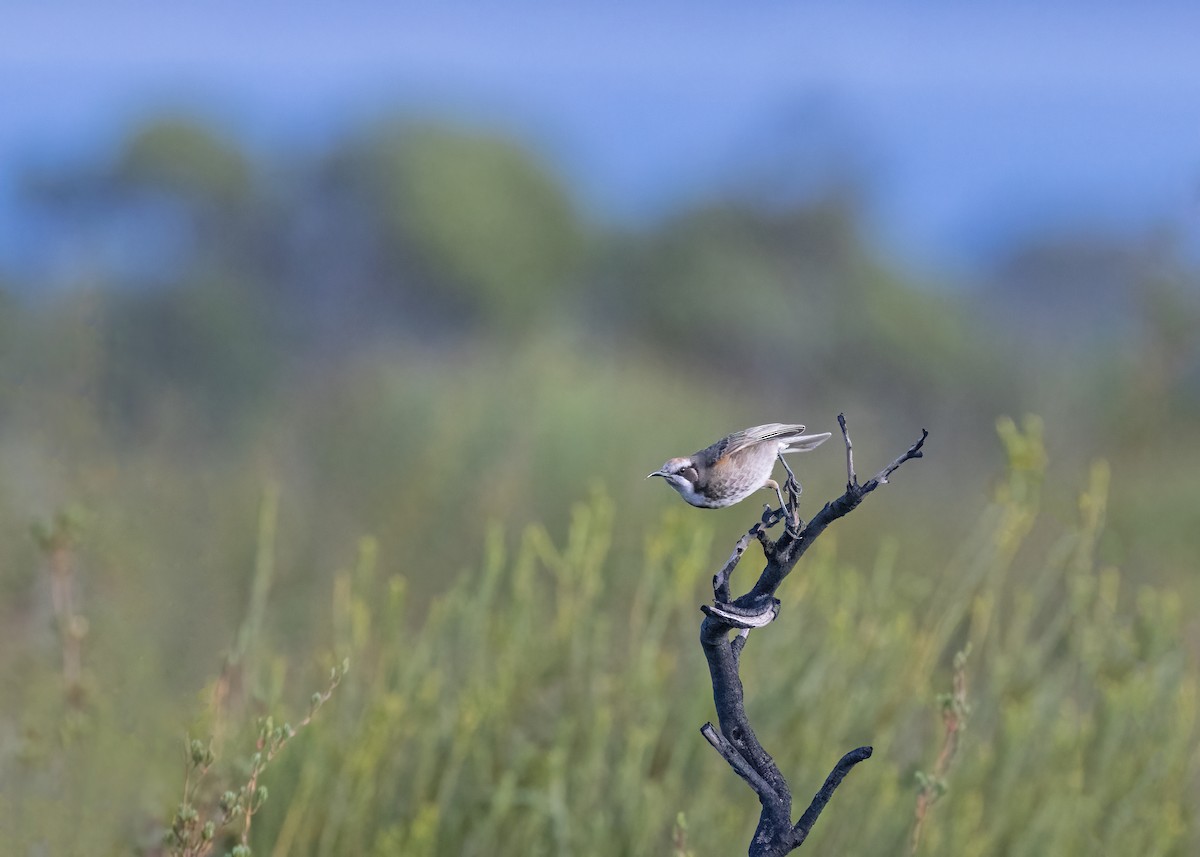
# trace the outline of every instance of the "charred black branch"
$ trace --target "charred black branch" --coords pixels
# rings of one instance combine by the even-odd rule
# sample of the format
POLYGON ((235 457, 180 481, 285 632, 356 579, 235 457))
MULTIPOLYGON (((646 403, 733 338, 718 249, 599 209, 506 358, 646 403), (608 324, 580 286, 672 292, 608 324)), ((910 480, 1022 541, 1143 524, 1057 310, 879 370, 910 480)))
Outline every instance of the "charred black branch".
POLYGON ((846 447, 847 485, 845 493, 827 504, 803 527, 797 510, 800 488, 789 468, 786 487, 789 495, 785 509, 769 510, 740 538, 727 562, 713 578, 715 604, 701 607, 705 614, 700 635, 712 682, 719 732, 710 722, 701 729, 703 735, 757 795, 763 810, 749 850, 751 857, 785 855, 803 843, 824 808, 850 769, 871 756, 872 748, 864 746, 843 755, 797 823, 791 822, 792 796, 788 783, 751 729, 745 710, 738 663, 750 629, 767 625, 777 617, 780 603, 773 595, 815 539, 832 523, 852 511, 907 460, 922 457, 927 431, 909 449, 864 484, 859 484, 854 470, 853 453, 844 415, 837 416, 846 447), (753 538, 761 543, 767 563, 753 587, 737 599, 730 599, 730 578, 753 538), (781 537, 773 542, 765 532, 781 520, 788 522, 781 537))

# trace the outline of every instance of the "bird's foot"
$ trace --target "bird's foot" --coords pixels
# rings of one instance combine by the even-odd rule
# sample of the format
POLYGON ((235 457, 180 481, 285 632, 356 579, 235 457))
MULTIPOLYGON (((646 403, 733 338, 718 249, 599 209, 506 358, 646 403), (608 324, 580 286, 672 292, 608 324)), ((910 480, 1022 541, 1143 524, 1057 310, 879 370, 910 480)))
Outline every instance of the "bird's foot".
POLYGON ((785 528, 788 533, 794 536, 798 535, 801 529, 801 521, 798 511, 799 498, 803 491, 802 486, 796 478, 785 457, 781 453, 778 457, 787 474, 787 479, 784 485, 789 494, 788 502, 784 502, 782 492, 777 488, 781 505, 781 510, 786 523, 785 528))
POLYGON ((787 479, 784 487, 787 489, 794 505, 802 493, 802 487, 784 456, 781 453, 778 457, 787 474, 787 479))

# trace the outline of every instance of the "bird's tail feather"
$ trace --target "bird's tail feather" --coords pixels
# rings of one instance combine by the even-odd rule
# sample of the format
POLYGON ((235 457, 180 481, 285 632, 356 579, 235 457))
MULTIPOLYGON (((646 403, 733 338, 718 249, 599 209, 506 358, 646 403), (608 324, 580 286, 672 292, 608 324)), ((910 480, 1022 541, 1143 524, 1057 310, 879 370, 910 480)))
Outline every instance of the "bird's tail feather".
POLYGON ((787 447, 781 450, 781 454, 810 451, 818 446, 831 437, 831 432, 808 435, 799 435, 792 437, 786 439, 787 447))

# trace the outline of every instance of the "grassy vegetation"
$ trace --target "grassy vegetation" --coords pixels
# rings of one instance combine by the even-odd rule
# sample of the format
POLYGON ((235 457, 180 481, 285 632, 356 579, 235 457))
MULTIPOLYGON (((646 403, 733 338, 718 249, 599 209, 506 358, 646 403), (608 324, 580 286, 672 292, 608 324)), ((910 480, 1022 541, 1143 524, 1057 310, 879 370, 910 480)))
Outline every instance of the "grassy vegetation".
MULTIPOLYGON (((349 657, 354 667, 325 709, 263 776, 271 797, 256 816, 250 843, 257 854, 668 854, 681 812, 695 853, 738 853, 758 817, 754 799, 697 734, 711 714, 710 690, 696 635, 709 578, 728 545, 715 538, 714 519, 683 507, 635 524, 600 489, 559 527, 486 528, 481 561, 437 596, 415 598, 440 543, 458 538, 455 519, 428 528, 415 549, 401 553, 366 538, 303 628, 283 628, 273 605, 251 598, 251 615, 181 624, 177 633, 210 646, 194 662, 215 664, 213 638, 238 626, 236 701, 195 684, 198 669, 155 645, 169 636, 107 612, 100 551, 112 551, 99 524, 70 547, 91 628, 83 640, 88 692, 80 702, 65 693, 53 638, 5 656, 4 687, 23 718, 3 738, 4 829, 19 853, 127 853, 131 843, 154 844, 181 790, 183 733, 220 735, 214 786, 244 778, 256 714, 299 721, 304 697, 290 689, 320 682, 318 671, 349 657), (637 549, 617 548, 618 529, 637 527, 637 549)), ((877 754, 852 774, 806 846, 818 853, 905 853, 911 836, 919 771, 930 771, 943 738, 936 694, 949 689, 953 654, 968 645, 969 720, 943 793, 923 823, 921 854, 1194 854, 1198 838, 1200 666, 1179 642, 1187 616, 1180 596, 1167 590, 1123 583, 1119 571, 1096 560, 1109 490, 1107 465, 1094 464, 1072 522, 1052 522, 1053 539, 1036 539, 1046 461, 1038 422, 1000 425, 1009 465, 970 533, 941 570, 910 562, 904 539, 873 530, 855 514, 825 535, 785 587, 782 619, 752 636, 743 661, 748 703, 759 735, 803 795, 846 748, 872 742, 877 754)), ((291 571, 274 567, 298 522, 276 527, 270 515, 257 526, 258 577, 279 574, 276 603, 291 571)), ((870 502, 896 507, 913 485, 902 477, 870 502)), ((196 580, 187 600, 203 600, 206 581, 196 580)), ((180 616, 179 603, 157 607, 180 616)))

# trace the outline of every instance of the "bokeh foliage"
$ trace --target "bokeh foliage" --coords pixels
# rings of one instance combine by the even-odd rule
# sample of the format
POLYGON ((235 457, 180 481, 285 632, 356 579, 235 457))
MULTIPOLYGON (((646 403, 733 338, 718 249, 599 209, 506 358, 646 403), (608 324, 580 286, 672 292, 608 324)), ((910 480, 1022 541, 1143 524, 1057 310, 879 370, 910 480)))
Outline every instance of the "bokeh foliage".
MULTIPOLYGON (((1102 845, 1122 853, 1187 854, 1194 848, 1200 703, 1200 676, 1174 646, 1185 616, 1179 597, 1147 587, 1121 599, 1119 572, 1094 561, 1109 486, 1107 465, 1097 463, 1079 500, 1079 517, 1045 550, 1014 563, 1039 513, 1040 429, 1035 422, 1023 431, 1005 428, 1011 468, 952 564, 955 575, 941 585, 904 572, 903 553, 886 543, 869 569, 845 563, 834 544, 823 544, 789 586, 783 622, 751 637, 743 665, 754 723, 801 794, 817 784, 843 748, 873 741, 878 755, 854 774, 807 847, 833 851, 902 852, 911 826, 914 770, 929 763, 938 735, 933 696, 948 681, 950 654, 969 641, 972 719, 949 790, 928 825, 925 854, 1084 854, 1102 845)), ((509 546, 493 531, 481 570, 438 599, 422 632, 409 638, 403 618, 404 578, 383 576, 372 561, 338 577, 334 603, 341 646, 358 659, 361 700, 346 704, 309 754, 292 757, 294 789, 272 840, 281 855, 300 842, 321 841, 316 853, 663 853, 676 812, 686 812, 697 849, 737 854, 747 842, 757 815, 754 803, 695 732, 711 714, 693 608, 712 565, 711 532, 684 513, 671 514, 648 535, 641 564, 623 565, 609 558, 612 505, 600 498, 577 508, 562 545, 535 525, 509 546)))
MULTIPOLYGON (((802 797, 849 747, 871 742, 877 754, 850 776, 806 846, 820 853, 903 852, 911 826, 918 771, 929 771, 940 740, 936 695, 949 689, 952 656, 968 644, 970 722, 944 794, 925 823, 922 854, 1192 854, 1200 847, 1197 714, 1200 653, 1194 551, 1200 351, 1195 279, 1161 246, 1150 265, 1047 235, 1017 254, 994 286, 919 284, 864 243, 853 203, 836 192, 784 206, 718 199, 631 233, 589 224, 545 162, 507 138, 417 123, 382 123, 316 153, 254 152, 203 123, 170 117, 136 130, 107 160, 27 175, 26 213, 43 228, 44 266, 0 277, 0 824, 17 853, 152 853, 181 793, 183 734, 216 735, 223 777, 237 779, 259 714, 296 719, 329 667, 350 656, 353 669, 326 708, 265 774, 272 796, 254 823, 257 854, 667 853, 680 812, 696 854, 743 851, 757 816, 753 798, 697 734, 712 705, 697 633, 709 578, 754 510, 700 513, 642 477, 669 455, 690 452, 734 427, 793 417, 825 430, 846 410, 864 474, 898 452, 926 425, 930 451, 821 540, 784 587, 781 621, 751 637, 743 665, 752 722, 802 797), (65 509, 81 523, 60 555, 27 532, 65 509), (80 648, 81 688, 63 688, 63 639, 80 648), (56 568, 68 568, 75 599, 66 618, 53 599, 56 568), (1103 302, 1070 276, 1104 270, 1103 302), (1045 416, 1018 426, 996 415, 1030 411, 1045 416)), ((836 444, 799 460, 807 505, 840 493, 844 463, 836 444)))

